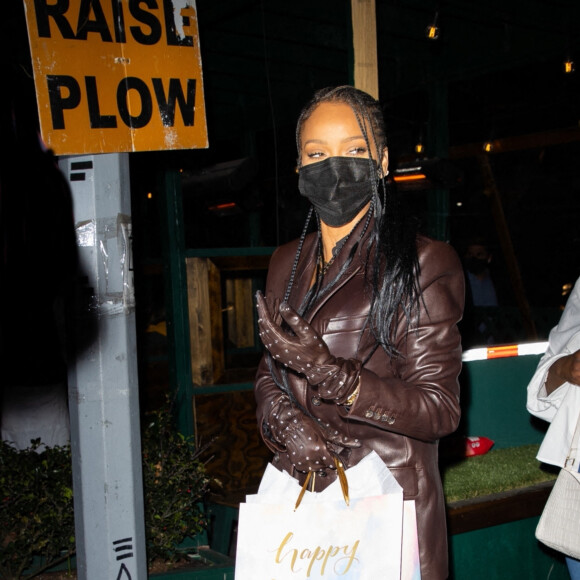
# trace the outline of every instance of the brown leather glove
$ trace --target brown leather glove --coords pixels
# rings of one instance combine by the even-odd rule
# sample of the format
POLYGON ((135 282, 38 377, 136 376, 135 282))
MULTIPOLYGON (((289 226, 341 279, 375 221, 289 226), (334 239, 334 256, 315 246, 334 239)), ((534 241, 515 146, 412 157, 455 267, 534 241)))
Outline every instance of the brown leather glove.
POLYGON ((360 441, 341 435, 337 432, 329 433, 314 419, 304 414, 299 408, 292 404, 287 395, 282 395, 273 406, 269 418, 268 427, 273 437, 279 444, 284 445, 291 462, 297 470, 303 472, 324 470, 329 468, 335 469, 333 456, 339 454, 344 448, 357 448, 361 446, 360 441))
POLYGON ((300 317, 286 302, 280 305, 279 312, 294 334, 285 331, 274 320, 275 312, 271 313, 262 294, 258 291, 256 295, 258 317, 259 335, 265 346, 276 360, 305 376, 308 383, 319 387, 319 396, 323 399, 332 400, 339 404, 346 403, 357 387, 362 364, 357 359, 345 359, 333 356, 325 343, 302 317, 300 317))

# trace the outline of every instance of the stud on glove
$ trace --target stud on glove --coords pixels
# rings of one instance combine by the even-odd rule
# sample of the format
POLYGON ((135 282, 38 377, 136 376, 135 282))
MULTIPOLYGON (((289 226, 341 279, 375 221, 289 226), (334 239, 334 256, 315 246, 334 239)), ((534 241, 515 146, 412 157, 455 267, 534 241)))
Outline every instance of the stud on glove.
POLYGON ((257 302, 258 322, 260 338, 275 360, 304 375, 309 384, 318 386, 318 393, 321 398, 335 401, 338 405, 347 402, 357 387, 362 364, 357 359, 345 359, 333 356, 325 343, 302 317, 297 314, 287 303, 282 303, 279 308, 279 313, 290 328, 293 334, 284 330, 275 321, 276 312, 271 312, 262 294, 259 291, 256 295, 257 302))
POLYGON ((287 395, 282 395, 273 405, 268 421, 267 426, 274 439, 280 444, 284 446, 291 462, 297 470, 303 472, 324 470, 329 468, 336 469, 333 456, 340 453, 344 448, 356 448, 361 446, 360 442, 340 434, 336 431, 330 432, 314 419, 306 415, 292 403, 287 395))

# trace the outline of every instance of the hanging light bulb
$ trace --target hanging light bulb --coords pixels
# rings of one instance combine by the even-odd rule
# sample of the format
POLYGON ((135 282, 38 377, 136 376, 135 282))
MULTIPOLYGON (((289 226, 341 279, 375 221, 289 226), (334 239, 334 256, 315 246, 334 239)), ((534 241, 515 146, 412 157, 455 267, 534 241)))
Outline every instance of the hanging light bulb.
POLYGON ((437 40, 440 34, 440 30, 437 23, 438 19, 438 12, 436 12, 432 23, 426 28, 425 33, 427 39, 432 40, 437 40))
POLYGON ((483 146, 483 150, 487 153, 489 153, 493 151, 493 143, 490 141, 486 141, 483 146))
POLYGON ((416 143, 414 147, 414 150, 417 155, 421 155, 424 154, 425 148, 424 143, 423 145, 424 137, 424 131, 423 127, 419 127, 418 133, 418 137, 416 143))
POLYGON ((574 62, 569 58, 568 58, 564 61, 563 65, 563 69, 565 74, 569 74, 573 73, 575 69, 574 62))

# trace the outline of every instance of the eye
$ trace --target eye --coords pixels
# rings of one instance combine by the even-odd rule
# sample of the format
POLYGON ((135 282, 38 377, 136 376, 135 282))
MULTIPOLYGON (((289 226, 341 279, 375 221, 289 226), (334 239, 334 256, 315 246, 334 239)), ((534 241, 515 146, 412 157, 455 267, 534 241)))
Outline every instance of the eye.
POLYGON ((354 156, 368 156, 368 150, 366 146, 358 146, 350 149, 349 148, 348 154, 354 156))
POLYGON ((321 151, 312 151, 308 153, 307 152, 307 157, 311 159, 318 159, 320 158, 325 154, 321 151))

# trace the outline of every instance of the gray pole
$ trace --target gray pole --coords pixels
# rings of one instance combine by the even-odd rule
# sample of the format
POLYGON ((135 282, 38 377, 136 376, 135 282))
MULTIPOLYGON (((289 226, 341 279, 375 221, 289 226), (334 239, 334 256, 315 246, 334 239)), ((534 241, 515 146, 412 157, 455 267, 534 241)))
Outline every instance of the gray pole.
POLYGON ((71 185, 80 265, 80 290, 74 330, 72 334, 73 356, 69 362, 69 394, 78 578, 82 580, 141 580, 147 578, 144 521, 136 347, 136 329, 131 244, 131 215, 128 153, 63 157, 59 158, 59 165, 71 185))

